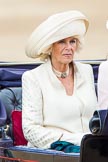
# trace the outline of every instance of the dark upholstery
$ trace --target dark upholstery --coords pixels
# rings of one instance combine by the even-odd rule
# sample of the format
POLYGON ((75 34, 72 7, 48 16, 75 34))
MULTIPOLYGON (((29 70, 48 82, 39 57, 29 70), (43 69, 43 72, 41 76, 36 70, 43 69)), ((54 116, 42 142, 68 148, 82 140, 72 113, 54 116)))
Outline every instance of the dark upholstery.
POLYGON ((9 87, 7 88, 3 88, 5 89, 0 90, 0 98, 2 101, 6 109, 7 115, 7 122, 10 123, 11 121, 11 114, 12 110, 17 109, 17 110, 21 110, 22 108, 21 104, 22 106, 22 88, 20 87, 11 87, 13 88, 9 87), (13 93, 14 91, 14 95, 13 93))
POLYGON ((0 101, 0 127, 1 127, 5 125, 7 116, 5 107, 1 99, 0 101))
POLYGON ((102 135, 98 136, 96 135, 88 134, 84 136, 83 137, 81 144, 80 160, 80 162, 108 162, 108 136, 102 135))

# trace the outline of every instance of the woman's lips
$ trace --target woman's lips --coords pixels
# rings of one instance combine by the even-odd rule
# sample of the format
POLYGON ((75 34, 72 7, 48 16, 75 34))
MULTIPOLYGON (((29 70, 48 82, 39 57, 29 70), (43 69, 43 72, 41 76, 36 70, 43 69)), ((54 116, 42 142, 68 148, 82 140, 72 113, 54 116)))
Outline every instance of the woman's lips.
POLYGON ((72 54, 63 54, 63 56, 72 56, 72 54))

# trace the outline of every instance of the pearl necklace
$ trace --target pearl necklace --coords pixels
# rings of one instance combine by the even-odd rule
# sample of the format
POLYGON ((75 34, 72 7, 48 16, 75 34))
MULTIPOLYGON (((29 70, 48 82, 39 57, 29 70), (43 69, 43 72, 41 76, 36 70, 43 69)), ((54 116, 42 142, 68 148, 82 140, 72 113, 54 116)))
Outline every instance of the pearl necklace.
POLYGON ((65 72, 61 72, 57 71, 53 66, 53 71, 57 77, 62 78, 66 78, 69 74, 69 66, 68 68, 65 72))

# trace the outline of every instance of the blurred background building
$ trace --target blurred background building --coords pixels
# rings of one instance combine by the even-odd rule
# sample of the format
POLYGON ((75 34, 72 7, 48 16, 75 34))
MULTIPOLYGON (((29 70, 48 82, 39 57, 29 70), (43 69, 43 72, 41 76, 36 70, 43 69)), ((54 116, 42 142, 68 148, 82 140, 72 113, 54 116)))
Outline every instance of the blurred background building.
POLYGON ((108 31, 106 28, 106 23, 108 19, 108 0, 0 0, 0 61, 36 61, 36 60, 28 58, 25 54, 25 47, 27 40, 31 33, 35 28, 38 25, 49 16, 55 13, 63 11, 72 10, 74 9, 82 11, 88 18, 90 23, 89 28, 89 29, 85 38, 85 45, 82 51, 77 56, 76 54, 76 59, 104 59, 107 57, 108 53, 108 31))

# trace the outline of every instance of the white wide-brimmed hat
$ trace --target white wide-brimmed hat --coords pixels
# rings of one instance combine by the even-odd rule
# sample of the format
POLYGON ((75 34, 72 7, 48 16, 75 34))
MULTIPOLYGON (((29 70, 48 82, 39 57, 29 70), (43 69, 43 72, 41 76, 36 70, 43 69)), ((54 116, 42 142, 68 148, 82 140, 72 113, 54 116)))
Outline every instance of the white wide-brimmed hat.
POLYGON ((46 53, 46 52, 50 47, 52 44, 62 39, 64 39, 73 36, 83 37, 85 34, 88 28, 88 26, 89 24, 87 19, 84 14, 83 15, 80 11, 74 10, 70 11, 68 11, 56 14, 55 14, 51 16, 37 27, 31 35, 27 43, 26 49, 26 53, 28 57, 35 58, 40 57, 38 56, 42 53, 46 53))

